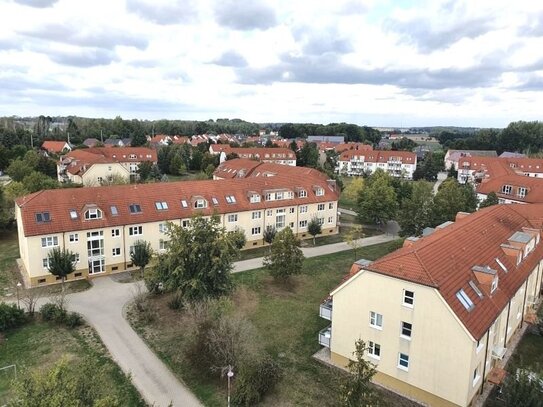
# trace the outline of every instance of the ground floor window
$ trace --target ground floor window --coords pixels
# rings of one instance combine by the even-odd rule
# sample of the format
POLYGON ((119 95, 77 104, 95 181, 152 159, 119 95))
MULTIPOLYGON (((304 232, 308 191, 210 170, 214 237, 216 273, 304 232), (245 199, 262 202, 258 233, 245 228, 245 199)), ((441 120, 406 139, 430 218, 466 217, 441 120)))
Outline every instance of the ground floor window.
POLYGON ((96 260, 89 260, 89 274, 93 274, 100 273, 105 271, 105 260, 103 259, 100 259, 96 260))

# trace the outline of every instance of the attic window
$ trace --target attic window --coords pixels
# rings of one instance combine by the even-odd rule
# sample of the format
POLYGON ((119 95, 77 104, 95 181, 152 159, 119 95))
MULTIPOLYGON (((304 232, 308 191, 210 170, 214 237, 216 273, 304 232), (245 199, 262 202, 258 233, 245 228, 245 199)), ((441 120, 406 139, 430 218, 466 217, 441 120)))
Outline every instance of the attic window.
POLYGON ((478 296, 480 298, 484 297, 483 296, 483 294, 477 286, 471 279, 469 282, 470 287, 475 291, 475 292, 478 296))
POLYGON ((181 204, 183 208, 187 208, 188 206, 187 201, 185 200, 181 200, 181 204))
POLYGON ((138 204, 133 204, 129 205, 130 212, 133 214, 137 213, 141 213, 141 206, 138 204))
POLYGON ((73 221, 74 220, 78 218, 78 214, 76 210, 72 209, 68 212, 70 213, 70 217, 73 221))
POLYGON ((324 194, 324 189, 319 187, 319 188, 316 189, 315 194, 317 196, 323 196, 324 194))
POLYGON ((164 201, 160 201, 162 202, 155 202, 155 206, 157 210, 167 210, 168 208, 168 206, 166 202, 164 201))
POLYGON ((111 206, 110 209, 112 215, 114 216, 118 216, 118 210, 116 206, 111 206))
POLYGON ((203 199, 196 199, 194 203, 194 208, 198 209, 201 208, 205 208, 207 205, 205 200, 203 199))
POLYGON ((504 264, 497 258, 495 259, 497 263, 500 267, 501 267, 503 271, 507 273, 508 271, 508 270, 504 264))
POLYGON ((303 198, 307 197, 307 191, 305 190, 300 190, 298 193, 299 198, 303 198))
POLYGON ((50 216, 49 212, 44 212, 40 213, 36 213, 35 215, 37 224, 38 223, 42 223, 51 221, 50 220, 50 216))
POLYGON ((100 209, 94 208, 95 209, 90 209, 85 212, 85 219, 88 220, 101 219, 102 217, 102 212, 100 209))
POLYGON ((217 206, 219 203, 217 198, 216 197, 212 197, 212 202, 214 206, 217 206))
POLYGON ((226 198, 226 202, 230 204, 235 204, 236 202, 236 200, 234 196, 232 195, 227 195, 226 198))
POLYGON ((497 289, 498 285, 499 277, 496 275, 492 282, 491 289, 491 293, 492 293, 497 289))
POLYGON ((466 309, 466 310, 470 311, 474 308, 474 304, 467 294, 465 292, 462 288, 456 294, 456 296, 461 303, 466 309))
POLYGON ((252 203, 256 203, 261 201, 261 198, 259 194, 252 194, 250 198, 250 202, 252 203))

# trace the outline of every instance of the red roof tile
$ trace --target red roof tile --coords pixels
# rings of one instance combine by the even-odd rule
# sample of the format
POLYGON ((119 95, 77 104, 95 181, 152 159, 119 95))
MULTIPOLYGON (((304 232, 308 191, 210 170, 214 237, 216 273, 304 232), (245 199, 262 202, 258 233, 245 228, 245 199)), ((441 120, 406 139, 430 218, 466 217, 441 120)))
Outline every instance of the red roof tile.
POLYGON ((61 153, 64 149, 68 142, 64 141, 53 141, 47 140, 49 141, 44 141, 41 147, 43 149, 49 152, 56 153, 61 153))
POLYGON ((448 304, 475 339, 480 339, 524 282, 543 256, 543 242, 539 243, 534 250, 519 265, 503 252, 501 244, 506 243, 513 234, 524 227, 541 229, 543 222, 543 205, 495 205, 465 217, 442 229, 437 228, 434 233, 396 251, 364 267, 368 270, 436 288, 448 304), (476 281, 472 266, 488 266, 496 270, 499 277, 498 289, 490 296, 486 295, 481 299, 468 284, 470 280, 476 281), (463 288, 475 305, 471 311, 466 310, 456 297, 456 293, 463 288), (508 273, 504 272, 495 260, 499 259, 508 268, 508 273))

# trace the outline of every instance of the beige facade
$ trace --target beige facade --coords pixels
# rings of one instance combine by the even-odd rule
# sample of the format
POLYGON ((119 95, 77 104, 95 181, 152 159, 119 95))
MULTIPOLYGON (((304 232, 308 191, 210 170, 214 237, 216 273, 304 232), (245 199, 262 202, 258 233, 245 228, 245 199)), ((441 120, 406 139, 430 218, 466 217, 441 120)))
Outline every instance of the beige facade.
MULTIPOLYGON (((24 265, 26 282, 33 286, 59 282, 47 270, 47 262, 48 254, 53 247, 67 248, 77 254, 76 272, 67 280, 96 276, 133 269, 130 259, 130 248, 138 239, 150 242, 154 251, 160 253, 166 250, 168 237, 166 233, 167 221, 145 222, 102 228, 92 228, 93 220, 88 220, 88 229, 25 237, 21 221, 18 222, 20 254, 24 265)), ((266 228, 272 226, 278 229, 289 227, 301 238, 311 237, 307 231, 307 224, 314 216, 322 221, 322 235, 337 234, 337 201, 291 205, 285 200, 285 206, 272 208, 219 214, 221 224, 228 230, 242 229, 247 237, 246 249, 264 245, 263 233, 266 228)), ((170 221, 175 224, 186 227, 190 224, 190 217, 170 221)), ((16 205, 17 219, 21 219, 21 208, 16 205)))
MULTIPOLYGON (((114 178, 119 178, 129 182, 131 173, 128 163, 109 163, 105 164, 101 163, 93 164, 82 174, 73 174, 68 171, 64 173, 70 182, 83 185, 88 187, 101 185, 110 181, 114 178)), ((137 170, 137 163, 134 169, 133 176, 137 170)))
POLYGON ((367 343, 379 344, 379 357, 368 354, 366 358, 377 365, 378 372, 374 378, 375 382, 408 397, 433 406, 469 406, 480 390, 485 378, 503 355, 504 350, 523 323, 523 319, 539 296, 543 271, 543 261, 539 261, 529 276, 513 296, 480 340, 476 341, 451 309, 437 289, 374 272, 363 270, 332 292, 333 304, 330 347, 332 361, 339 365, 346 365, 354 350, 355 341, 360 338, 367 343), (413 305, 404 303, 405 290, 414 293, 413 305), (408 367, 400 365, 400 354, 408 355, 408 367), (410 323, 409 336, 403 335, 402 322, 410 323), (372 318, 372 312, 381 316, 372 318))

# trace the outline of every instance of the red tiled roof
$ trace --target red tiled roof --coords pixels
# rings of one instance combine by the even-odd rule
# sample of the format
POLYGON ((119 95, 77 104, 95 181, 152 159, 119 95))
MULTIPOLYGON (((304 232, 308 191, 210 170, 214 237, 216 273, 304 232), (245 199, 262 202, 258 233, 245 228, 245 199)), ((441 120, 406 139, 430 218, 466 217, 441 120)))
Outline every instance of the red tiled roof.
POLYGON ((415 164, 416 160, 416 153, 405 151, 377 150, 348 150, 343 152, 340 156, 340 161, 349 161, 355 156, 359 156, 364 155, 364 161, 367 162, 383 163, 387 161, 392 158, 398 158, 404 163, 410 164, 415 164))
POLYGON ((49 152, 55 153, 59 153, 63 151, 63 150, 67 144, 67 142, 63 141, 53 141, 47 140, 49 141, 44 141, 41 147, 43 149, 49 152))
POLYGON ((104 163, 131 162, 137 162, 148 161, 157 162, 157 154, 156 150, 144 147, 94 147, 92 148, 74 150, 68 153, 61 158, 61 162, 67 165, 66 170, 73 174, 77 174, 84 171, 93 164, 104 163), (130 158, 131 155, 135 155, 135 158, 130 158))
POLYGON ((306 167, 302 167, 290 166, 273 163, 256 161, 247 159, 238 158, 223 162, 215 171, 214 175, 221 178, 240 178, 257 177, 283 175, 294 178, 307 176, 327 181, 328 177, 324 174, 314 169, 306 167), (240 170, 245 170, 241 173, 244 175, 240 175, 240 170))
POLYGON ((225 179, 232 178, 242 178, 246 177, 251 173, 253 169, 263 164, 258 161, 247 159, 243 159, 239 158, 237 159, 228 160, 220 164, 214 172, 215 176, 225 179))
POLYGON ((292 160, 296 159, 296 155, 291 149, 279 147, 271 148, 261 147, 263 148, 254 148, 232 147, 227 144, 215 144, 210 147, 215 152, 223 152, 226 154, 234 153, 243 158, 255 158, 261 160, 283 160, 288 159, 292 160))
POLYGON ((21 208, 22 220, 25 236, 32 236, 80 230, 188 218, 198 211, 208 216, 215 212, 222 213, 230 213, 311 203, 337 201, 339 193, 335 187, 328 184, 324 175, 315 170, 308 172, 303 170, 297 177, 279 174, 273 177, 256 176, 244 179, 210 180, 111 186, 104 187, 45 190, 19 198, 16 204, 21 208), (262 200, 258 203, 249 203, 249 193, 255 192, 263 196, 267 190, 280 189, 294 190, 299 187, 307 191, 307 197, 273 201, 262 200), (89 204, 94 204, 104 211, 103 219, 88 221, 82 220, 82 209, 89 204), (196 197, 202 197, 208 201, 208 207, 204 209, 192 209, 191 200, 196 197), (46 210, 50 212, 51 221, 46 223, 36 223, 35 214, 46 210), (133 203, 139 204, 143 212, 139 214, 131 214, 128 206, 133 203), (156 201, 167 202, 169 209, 161 212, 154 207, 156 201), (320 185, 325 191, 324 196, 315 196, 314 185, 320 185), (79 214, 78 219, 72 220, 68 212, 74 208, 79 214), (228 195, 234 195, 236 204, 228 204, 224 198, 228 195), (113 216, 109 208, 113 205, 117 206, 118 216, 113 216), (189 208, 182 208, 181 200, 187 200, 189 208), (212 196, 218 199, 218 205, 213 205, 212 196))
POLYGON ((543 224, 543 205, 496 205, 482 210, 458 220, 454 223, 402 248, 364 267, 365 269, 438 289, 444 299, 475 339, 481 338, 536 266, 543 255, 543 241, 518 265, 506 255, 501 247, 516 231, 522 231, 523 227, 541 229, 543 224), (488 266, 497 271, 499 278, 498 288, 491 296, 485 295, 480 299, 469 284, 470 280, 477 282, 472 270, 472 266, 488 266), (474 308, 470 311, 466 310, 456 297, 456 293, 463 288, 474 303, 474 308), (507 267, 508 273, 504 272, 497 262, 496 257, 507 267))
POLYGON ((343 152, 349 150, 356 150, 369 151, 373 150, 373 146, 361 143, 352 142, 348 142, 348 143, 337 144, 334 148, 336 152, 341 154, 343 152))

